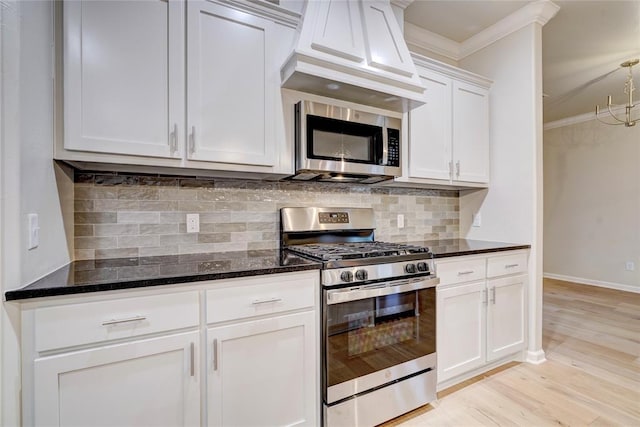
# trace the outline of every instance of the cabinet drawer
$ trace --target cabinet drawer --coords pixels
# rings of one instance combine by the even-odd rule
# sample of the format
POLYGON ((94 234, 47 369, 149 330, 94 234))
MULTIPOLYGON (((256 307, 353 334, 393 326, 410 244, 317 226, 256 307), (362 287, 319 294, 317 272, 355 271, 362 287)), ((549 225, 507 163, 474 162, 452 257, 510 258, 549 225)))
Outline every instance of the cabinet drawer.
POLYGON ((221 288, 207 291, 206 301, 207 305, 207 323, 213 323, 256 316, 281 312, 308 307, 314 307, 315 301, 315 296, 318 291, 318 276, 316 271, 315 274, 296 275, 287 277, 264 276, 268 278, 241 280, 234 286, 221 288))
POLYGON ((124 298, 114 300, 91 302, 41 308, 35 310, 35 346, 37 351, 44 351, 111 340, 133 337, 165 331, 197 326, 199 322, 198 292, 184 292, 171 294, 124 298))
POLYGON ((445 285, 472 281, 477 280, 481 280, 485 278, 486 269, 485 257, 480 258, 473 258, 462 260, 440 262, 436 262, 436 273, 440 280, 440 285, 445 285))
POLYGON ((487 267, 487 277, 494 277, 513 274, 522 273, 527 271, 527 257, 526 253, 516 253, 518 254, 513 254, 501 256, 496 256, 488 258, 487 267))

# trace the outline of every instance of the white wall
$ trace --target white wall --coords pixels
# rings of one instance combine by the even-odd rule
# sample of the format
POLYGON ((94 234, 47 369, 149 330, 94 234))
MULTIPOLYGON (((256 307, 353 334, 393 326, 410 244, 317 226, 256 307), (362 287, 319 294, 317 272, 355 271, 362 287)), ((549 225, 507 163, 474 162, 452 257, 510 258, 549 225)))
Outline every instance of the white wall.
POLYGON ((490 94, 490 124, 491 162, 490 188, 486 190, 461 192, 460 203, 460 236, 473 239, 531 244, 529 275, 530 284, 528 297, 529 319, 529 360, 538 362, 544 360, 541 338, 542 305, 542 93, 541 40, 541 25, 535 22, 505 37, 460 61, 460 67, 494 79, 490 94), (472 213, 481 212, 482 223, 480 227, 471 227, 472 213))
MULTIPOLYGON (((53 29, 53 1, 3 1, 1 10, 2 70, 1 76, 2 106, 0 160, 2 211, 0 215, 2 233, 1 237, 0 292, 21 287, 70 261, 69 239, 72 235, 69 218, 65 225, 63 212, 73 212, 72 179, 53 164, 53 67, 52 63, 53 29), (32 251, 27 250, 27 213, 38 213, 40 225, 40 246, 32 251)), ((18 305, 2 301, 2 402, 0 424, 5 426, 20 425, 20 361, 19 348, 20 318, 18 305)))
POLYGON ((591 119, 584 122, 546 130, 544 134, 544 271, 546 276, 584 283, 640 292, 640 125, 630 128, 622 126, 608 126, 591 119), (636 271, 625 271, 625 264, 628 260, 634 262, 636 271))

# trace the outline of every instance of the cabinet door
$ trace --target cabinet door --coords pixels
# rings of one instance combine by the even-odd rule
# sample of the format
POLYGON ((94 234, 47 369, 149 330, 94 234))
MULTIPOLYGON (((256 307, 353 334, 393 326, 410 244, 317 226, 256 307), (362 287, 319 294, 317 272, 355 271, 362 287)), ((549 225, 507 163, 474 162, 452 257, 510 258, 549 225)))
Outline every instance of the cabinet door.
POLYGON ((485 183, 489 182, 489 115, 488 90, 472 85, 461 82, 453 81, 453 156, 455 171, 453 179, 459 181, 485 183))
POLYGON ((273 64, 274 58, 272 40, 274 23, 265 19, 215 3, 203 1, 189 1, 188 6, 188 97, 187 106, 189 147, 187 156, 189 160, 264 166, 273 166, 276 152, 274 132, 275 91, 280 87, 273 84, 274 76, 278 75, 280 64, 273 64))
POLYGON ((427 103, 409 112, 409 176, 413 178, 423 178, 447 180, 451 179, 450 166, 452 153, 451 148, 451 79, 436 74, 420 70, 421 81, 426 88, 425 95, 427 103))
POLYGON ((38 358, 34 361, 35 425, 66 426, 79 426, 100 425, 111 426, 158 425, 188 426, 200 424, 200 397, 198 376, 198 332, 190 332, 38 358))
POLYGON ((487 314, 487 360, 491 361, 514 353, 524 348, 525 336, 525 293, 527 278, 527 274, 519 276, 489 280, 487 284, 489 295, 489 300, 487 314))
POLYGON ((73 150, 158 157, 181 157, 179 133, 184 127, 183 115, 184 85, 184 6, 178 2, 154 0, 139 2, 87 1, 65 1, 63 10, 64 42, 64 149, 73 150))
POLYGON ((317 328, 314 312, 310 311, 208 329, 208 336, 208 417, 210 426, 268 426, 317 425, 316 407, 318 403, 317 366, 317 328))
POLYGON ((443 381, 483 365, 485 360, 486 341, 485 343, 486 297, 485 280, 476 282, 437 290, 437 344, 438 382, 443 381))

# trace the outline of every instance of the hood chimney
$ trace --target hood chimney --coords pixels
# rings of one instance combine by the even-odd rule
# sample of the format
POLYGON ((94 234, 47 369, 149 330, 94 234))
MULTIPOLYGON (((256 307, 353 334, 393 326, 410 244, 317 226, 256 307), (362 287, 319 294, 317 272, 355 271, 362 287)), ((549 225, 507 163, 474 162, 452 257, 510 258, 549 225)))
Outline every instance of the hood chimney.
POLYGON ((405 112, 424 103, 421 99, 424 91, 395 16, 388 0, 307 0, 296 47, 281 69, 282 87, 395 111, 405 112))

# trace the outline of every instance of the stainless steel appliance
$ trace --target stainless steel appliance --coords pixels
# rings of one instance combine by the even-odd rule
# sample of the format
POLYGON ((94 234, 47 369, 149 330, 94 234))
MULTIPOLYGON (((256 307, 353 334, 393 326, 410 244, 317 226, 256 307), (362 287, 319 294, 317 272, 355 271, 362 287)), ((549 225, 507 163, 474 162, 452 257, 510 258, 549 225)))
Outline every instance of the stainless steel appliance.
POLYGON ((393 117, 309 101, 300 101, 295 107, 296 174, 290 179, 307 181, 314 180, 344 182, 356 182, 370 184, 380 182, 401 175, 400 142, 401 116, 393 117))
POLYGON ((432 254, 424 247, 374 241, 374 213, 370 208, 281 208, 281 240, 283 247, 300 255, 321 261, 322 307, 322 372, 323 424, 327 426, 374 426, 436 399, 436 314, 435 287, 440 280, 433 273, 432 254))

